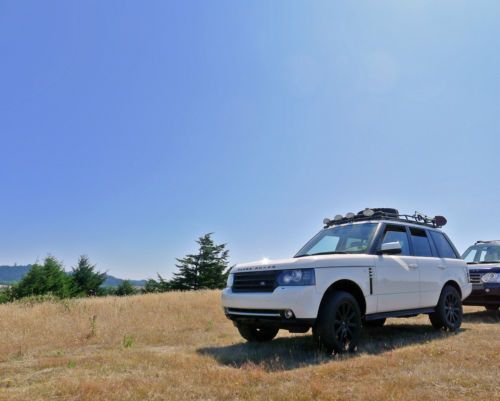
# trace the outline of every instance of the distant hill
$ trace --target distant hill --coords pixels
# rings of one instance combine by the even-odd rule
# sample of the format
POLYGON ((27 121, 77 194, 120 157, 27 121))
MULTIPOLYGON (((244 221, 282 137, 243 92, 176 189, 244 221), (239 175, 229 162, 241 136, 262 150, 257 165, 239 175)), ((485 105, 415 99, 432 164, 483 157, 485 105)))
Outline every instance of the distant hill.
POLYGON ((31 264, 26 266, 0 266, 0 283, 5 284, 10 284, 16 282, 20 280, 27 274, 31 267, 31 264))
MULTIPOLYGON (((27 274, 31 267, 31 265, 24 266, 0 266, 0 284, 12 284, 20 280, 27 274)), ((104 287, 116 287, 120 285, 126 279, 122 279, 109 275, 107 275, 104 283, 103 284, 104 287)), ((146 280, 129 280, 132 286, 142 287, 146 284, 146 280)))
MULTIPOLYGON (((120 285, 126 279, 121 279, 107 274, 105 282, 103 284, 104 287, 116 287, 120 285)), ((148 280, 128 280, 131 284, 132 286, 139 287, 144 287, 147 281, 148 280)))

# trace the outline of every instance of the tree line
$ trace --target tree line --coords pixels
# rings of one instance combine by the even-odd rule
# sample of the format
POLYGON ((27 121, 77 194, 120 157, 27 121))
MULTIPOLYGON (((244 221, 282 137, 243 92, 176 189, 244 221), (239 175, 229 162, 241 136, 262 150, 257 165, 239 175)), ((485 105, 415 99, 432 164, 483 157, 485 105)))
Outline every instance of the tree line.
POLYGON ((177 259, 176 267, 178 271, 173 274, 172 280, 166 280, 159 273, 157 280, 149 279, 143 288, 139 289, 132 286, 130 282, 125 280, 117 287, 102 287, 107 273, 99 272, 86 255, 80 256, 77 264, 69 274, 65 271, 62 263, 53 256, 48 256, 42 264, 37 263, 33 265, 30 270, 19 282, 0 292, 0 302, 7 302, 27 297, 48 295, 61 298, 115 295, 121 296, 139 293, 155 293, 168 291, 181 290, 217 289, 224 288, 229 268, 229 252, 225 244, 215 244, 211 232, 197 239, 198 249, 197 253, 187 255, 183 258, 177 259))

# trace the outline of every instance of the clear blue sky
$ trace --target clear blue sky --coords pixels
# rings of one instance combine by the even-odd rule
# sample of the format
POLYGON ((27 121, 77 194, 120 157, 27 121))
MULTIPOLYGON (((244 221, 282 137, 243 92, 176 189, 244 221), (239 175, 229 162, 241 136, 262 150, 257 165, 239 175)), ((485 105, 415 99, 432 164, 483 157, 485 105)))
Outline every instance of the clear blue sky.
POLYGON ((369 207, 396 207, 409 213, 417 210, 449 217, 447 231, 461 251, 477 239, 500 238, 500 4, 495 1, 402 2, 298 1, 5 1, 0 2, 0 264, 29 264, 50 253, 62 259, 69 269, 81 254, 88 254, 101 270, 129 278, 154 277, 157 271, 168 277, 174 269, 175 258, 195 250, 195 238, 213 231, 217 242, 228 242, 233 264, 268 257, 289 257, 320 228, 323 217, 369 207))

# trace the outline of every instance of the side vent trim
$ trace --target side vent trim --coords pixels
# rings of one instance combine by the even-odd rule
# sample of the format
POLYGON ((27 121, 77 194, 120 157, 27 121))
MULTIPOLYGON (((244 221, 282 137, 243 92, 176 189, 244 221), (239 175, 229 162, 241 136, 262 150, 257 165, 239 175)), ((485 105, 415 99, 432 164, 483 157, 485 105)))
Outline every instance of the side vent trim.
POLYGON ((369 270, 369 283, 370 291, 370 295, 373 295, 373 268, 370 267, 369 270))

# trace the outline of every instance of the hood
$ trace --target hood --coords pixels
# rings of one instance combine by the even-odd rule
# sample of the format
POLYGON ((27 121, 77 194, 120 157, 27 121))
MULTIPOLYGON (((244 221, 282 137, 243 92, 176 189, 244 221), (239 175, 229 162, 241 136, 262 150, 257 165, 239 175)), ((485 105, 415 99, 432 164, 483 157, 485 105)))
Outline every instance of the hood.
POLYGON ((500 272, 500 263, 496 262, 495 263, 475 264, 469 264, 467 265, 469 270, 475 272, 493 272, 497 273, 500 272))
POLYGON ((257 271, 280 270, 306 268, 341 267, 370 267, 375 265, 375 256, 363 254, 350 254, 338 255, 325 255, 309 256, 297 258, 279 259, 271 260, 265 259, 258 261, 248 263, 238 264, 231 270, 231 273, 257 271))

